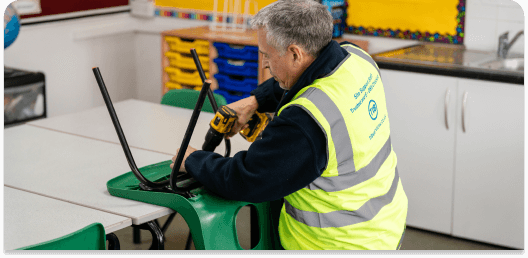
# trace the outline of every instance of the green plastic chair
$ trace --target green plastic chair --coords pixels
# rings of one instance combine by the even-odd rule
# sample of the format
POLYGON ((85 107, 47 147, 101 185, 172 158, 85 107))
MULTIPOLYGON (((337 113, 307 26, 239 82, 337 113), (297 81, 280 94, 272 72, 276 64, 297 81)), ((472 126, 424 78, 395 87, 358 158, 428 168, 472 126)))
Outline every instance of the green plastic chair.
MULTIPOLYGON (((101 223, 93 223, 79 230, 65 236, 41 243, 17 249, 18 250, 106 250, 106 237, 104 228, 101 223)), ((109 249, 113 250, 116 244, 119 250, 119 243, 117 239, 114 234, 110 234, 113 239, 110 242, 109 249), (117 241, 117 242, 112 243, 112 241, 117 241)))
MULTIPOLYGON (((199 95, 200 91, 193 90, 189 89, 174 89, 169 91, 162 97, 161 104, 177 107, 185 108, 190 109, 194 109, 199 95)), ((225 98, 221 95, 213 93, 215 99, 218 107, 222 106, 227 104, 225 98)), ((204 103, 203 108, 202 106, 202 111, 213 113, 213 109, 207 97, 204 103)))
MULTIPOLYGON (((243 250, 238 241, 236 226, 236 217, 241 208, 247 205, 252 205, 256 208, 259 236, 259 243, 251 250, 278 250, 282 249, 276 229, 278 224, 278 217, 282 204, 282 200, 259 203, 251 203, 224 199, 204 188, 200 188, 190 191, 197 196, 188 199, 179 195, 171 193, 148 191, 140 189, 138 180, 131 171, 107 181, 107 189, 111 195, 166 207, 172 209, 181 215, 188 225, 196 250, 243 250)), ((151 181, 160 182, 168 179, 172 170, 170 168, 171 160, 161 162, 140 168, 140 172, 151 181)))

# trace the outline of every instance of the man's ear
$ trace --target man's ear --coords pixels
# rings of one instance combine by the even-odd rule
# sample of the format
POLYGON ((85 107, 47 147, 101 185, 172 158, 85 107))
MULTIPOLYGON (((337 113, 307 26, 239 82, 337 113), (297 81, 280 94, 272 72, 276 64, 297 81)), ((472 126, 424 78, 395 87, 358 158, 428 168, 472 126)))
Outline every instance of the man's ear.
POLYGON ((300 47, 294 44, 293 44, 288 47, 288 53, 289 51, 291 56, 292 55, 293 60, 292 58, 293 63, 299 63, 303 61, 305 53, 304 52, 300 47))

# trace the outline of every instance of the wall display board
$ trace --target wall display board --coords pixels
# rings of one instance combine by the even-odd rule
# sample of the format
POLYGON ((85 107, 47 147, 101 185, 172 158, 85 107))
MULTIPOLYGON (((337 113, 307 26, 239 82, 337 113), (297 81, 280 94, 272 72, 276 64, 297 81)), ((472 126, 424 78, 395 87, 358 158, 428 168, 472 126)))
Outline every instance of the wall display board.
POLYGON ((423 41, 457 44, 463 44, 464 34, 464 23, 466 0, 374 0, 354 1, 348 0, 347 17, 346 23, 348 27, 344 30, 350 33, 362 35, 388 37, 404 39, 411 39, 423 41))
POLYGON ((40 6, 41 12, 34 14, 22 15, 21 18, 22 20, 32 18, 55 15, 65 14, 69 14, 82 11, 87 11, 100 9, 114 7, 128 6, 129 2, 128 0, 40 0, 40 6))

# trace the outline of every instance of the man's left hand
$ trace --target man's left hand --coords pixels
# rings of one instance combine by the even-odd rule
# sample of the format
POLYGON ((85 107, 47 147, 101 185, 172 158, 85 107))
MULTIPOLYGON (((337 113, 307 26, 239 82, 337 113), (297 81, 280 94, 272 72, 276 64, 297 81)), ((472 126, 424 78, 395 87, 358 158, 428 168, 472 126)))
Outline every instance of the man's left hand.
MULTIPOLYGON (((189 155, 194 152, 197 151, 196 149, 190 146, 188 146, 186 150, 186 152, 184 156, 181 164, 180 169, 179 171, 183 172, 187 172, 185 168, 185 162, 189 155)), ((178 147, 176 155, 172 158, 172 162, 170 166, 171 169, 173 169, 176 158, 180 150, 178 147)))

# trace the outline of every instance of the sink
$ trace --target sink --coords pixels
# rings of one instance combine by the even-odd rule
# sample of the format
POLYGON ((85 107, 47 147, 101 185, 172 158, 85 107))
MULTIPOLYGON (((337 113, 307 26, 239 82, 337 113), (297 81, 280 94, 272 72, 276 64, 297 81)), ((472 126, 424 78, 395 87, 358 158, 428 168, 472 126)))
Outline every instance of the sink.
POLYGON ((489 61, 484 62, 478 65, 479 66, 485 68, 497 70, 501 70, 520 71, 524 71, 524 57, 517 57, 515 58, 497 59, 489 61))

